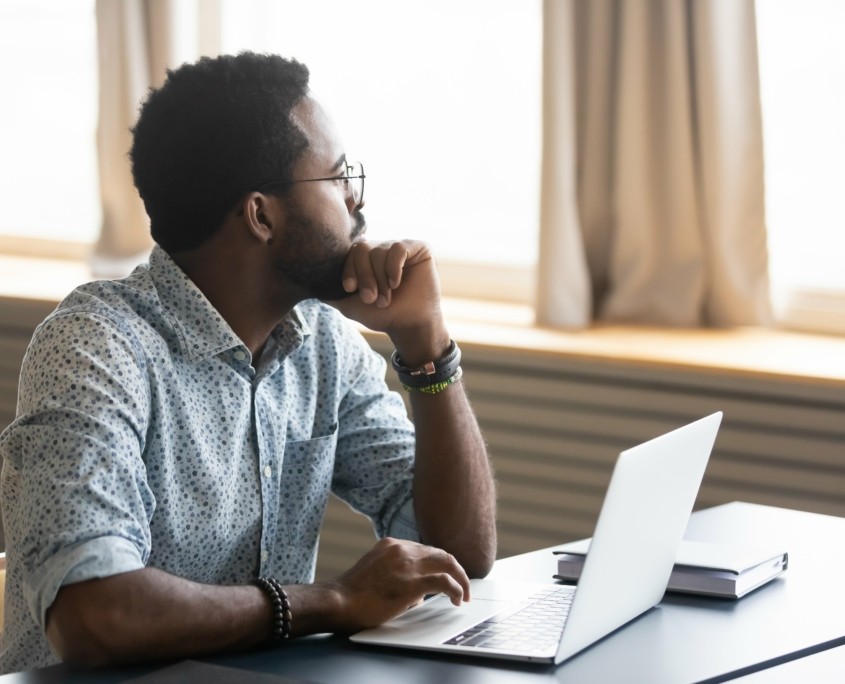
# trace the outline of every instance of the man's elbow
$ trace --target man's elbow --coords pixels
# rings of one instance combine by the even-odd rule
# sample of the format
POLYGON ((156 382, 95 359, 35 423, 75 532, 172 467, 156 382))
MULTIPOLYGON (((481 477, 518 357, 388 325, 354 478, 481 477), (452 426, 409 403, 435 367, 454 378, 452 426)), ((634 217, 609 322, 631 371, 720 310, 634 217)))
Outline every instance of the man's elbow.
POLYGON ((52 648, 64 663, 82 667, 99 667, 123 662, 119 640, 120 630, 112 625, 113 621, 107 613, 99 613, 88 607, 78 609, 74 606, 61 604, 58 596, 47 615, 46 636, 52 648))
POLYGON ((496 557, 496 550, 497 548, 495 539, 489 543, 463 554, 459 557, 459 561, 470 579, 478 579, 486 577, 493 567, 496 557))

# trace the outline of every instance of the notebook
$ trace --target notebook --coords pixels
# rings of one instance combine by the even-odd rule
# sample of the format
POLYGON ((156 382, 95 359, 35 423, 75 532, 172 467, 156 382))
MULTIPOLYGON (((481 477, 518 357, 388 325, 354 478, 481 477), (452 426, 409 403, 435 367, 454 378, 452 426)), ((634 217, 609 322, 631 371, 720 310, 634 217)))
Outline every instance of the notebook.
POLYGON ((376 628, 365 630, 350 637, 352 642, 492 658, 556 664, 565 661, 655 606, 664 594, 723 415, 718 412, 622 452, 617 458, 577 588, 572 586, 499 580, 472 580, 471 601, 457 607, 441 594, 376 628))

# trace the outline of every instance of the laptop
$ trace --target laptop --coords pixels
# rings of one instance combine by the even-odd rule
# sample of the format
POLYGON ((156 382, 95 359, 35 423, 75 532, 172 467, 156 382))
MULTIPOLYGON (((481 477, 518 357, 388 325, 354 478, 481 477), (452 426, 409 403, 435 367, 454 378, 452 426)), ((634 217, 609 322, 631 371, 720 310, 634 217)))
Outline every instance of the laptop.
POLYGON ((352 642, 492 658, 557 664, 570 658, 655 606, 661 599, 667 587, 677 551, 684 534, 723 415, 718 412, 622 452, 616 462, 577 587, 569 585, 534 583, 503 580, 471 580, 471 601, 456 608, 445 595, 437 595, 380 626, 351 635, 352 642))

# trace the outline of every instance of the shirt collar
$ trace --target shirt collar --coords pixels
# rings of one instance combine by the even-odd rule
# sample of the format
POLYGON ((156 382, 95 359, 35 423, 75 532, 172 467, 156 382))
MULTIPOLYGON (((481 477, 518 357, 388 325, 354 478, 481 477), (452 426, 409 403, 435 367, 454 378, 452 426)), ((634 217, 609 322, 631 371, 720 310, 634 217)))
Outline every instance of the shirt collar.
MULTIPOLYGON (((158 293, 163 312, 171 321, 177 333, 182 352, 192 363, 236 347, 246 348, 242 341, 203 293, 160 246, 154 245, 149 261, 149 272, 158 293)), ((293 347, 299 346, 310 334, 309 326, 295 306, 284 319, 271 333, 279 353, 290 353, 293 347)))

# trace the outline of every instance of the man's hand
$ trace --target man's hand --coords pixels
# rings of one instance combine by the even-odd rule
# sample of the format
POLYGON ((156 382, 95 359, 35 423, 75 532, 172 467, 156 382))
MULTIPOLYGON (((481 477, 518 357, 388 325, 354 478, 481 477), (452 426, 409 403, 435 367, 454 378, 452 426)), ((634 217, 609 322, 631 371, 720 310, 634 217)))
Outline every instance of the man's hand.
POLYGON ((347 257, 343 273, 343 288, 353 296, 330 303, 346 316, 376 331, 386 332, 391 338, 402 356, 408 363, 423 362, 438 357, 448 348, 449 340, 440 305, 440 284, 433 256, 425 242, 406 240, 373 243, 361 240, 354 243, 347 257))
POLYGON ((381 540, 349 570, 335 581, 335 588, 340 597, 342 618, 337 631, 351 632, 379 625, 419 603, 425 595, 443 592, 456 606, 470 598, 470 581, 463 569, 452 556, 443 550, 407 541, 386 538, 381 540))

